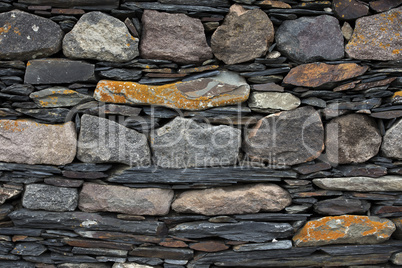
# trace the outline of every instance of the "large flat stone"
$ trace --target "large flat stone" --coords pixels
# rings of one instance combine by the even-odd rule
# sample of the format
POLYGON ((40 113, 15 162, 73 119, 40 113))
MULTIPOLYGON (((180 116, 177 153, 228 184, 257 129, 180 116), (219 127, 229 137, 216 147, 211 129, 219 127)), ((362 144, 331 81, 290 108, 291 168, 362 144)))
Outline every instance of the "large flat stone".
POLYGON ((325 215, 334 215, 355 214, 364 214, 368 211, 370 207, 370 203, 366 200, 352 199, 348 199, 343 196, 338 198, 323 200, 318 202, 314 204, 314 211, 320 214, 325 215))
POLYGON ((94 70, 94 64, 90 64, 82 61, 76 61, 65 59, 55 59, 50 59, 32 60, 28 62, 24 79, 24 83, 31 84, 58 84, 80 82, 95 81, 94 70))
POLYGON ((211 48, 207 44, 203 26, 200 20, 196 18, 192 18, 184 14, 172 14, 145 9, 142 18, 143 27, 140 48, 142 58, 171 60, 176 62, 185 64, 201 62, 206 60, 212 58, 211 48))
POLYGON ((92 97, 87 95, 82 94, 64 87, 55 86, 57 87, 52 87, 35 92, 30 94, 30 98, 34 100, 35 103, 41 107, 65 107, 74 106, 78 104, 92 100, 92 97))
POLYGON ((358 18, 364 16, 368 15, 369 11, 369 6, 366 4, 360 1, 356 0, 334 0, 332 4, 335 15, 341 20, 353 20, 358 18))
POLYGON ((86 8, 91 7, 104 8, 108 10, 119 7, 119 1, 117 0, 20 0, 17 2, 33 5, 51 5, 52 7, 71 8, 86 8))
POLYGON ((387 130, 384 136, 383 141, 381 148, 382 153, 387 157, 399 159, 402 159, 402 141, 401 137, 402 129, 402 121, 400 120, 394 124, 391 128, 387 130))
POLYGON ((319 157, 324 148, 324 131, 320 116, 312 107, 302 107, 294 110, 282 112, 265 117, 259 121, 253 129, 247 130, 246 136, 242 147, 249 157, 256 160, 260 160, 279 165, 292 165, 307 162, 319 157))
POLYGON ((346 53, 352 58, 363 60, 380 60, 384 61, 393 60, 398 60, 402 59, 402 40, 401 36, 402 7, 399 7, 380 14, 360 18, 356 20, 356 25, 351 39, 348 43, 345 48, 346 53))
POLYGON ((276 41, 279 51, 294 61, 299 62, 310 62, 322 60, 334 60, 342 58, 344 54, 344 42, 343 37, 338 20, 332 16, 326 15, 315 17, 302 17, 295 20, 286 20, 281 24, 276 33, 276 41))
POLYGON ((389 220, 376 217, 348 215, 343 216, 327 217, 307 222, 305 226, 297 232, 293 238, 294 244, 299 247, 306 246, 317 246, 335 244, 375 244, 383 242, 389 239, 391 235, 395 230, 395 225, 389 220))
POLYGON ((281 110, 292 110, 298 107, 301 103, 300 99, 290 93, 265 92, 252 92, 248 101, 248 105, 253 111, 266 113, 270 113, 277 112, 281 110))
POLYGON ((134 130, 127 128, 122 125, 110 120, 103 118, 84 114, 81 119, 81 127, 79 136, 77 158, 83 162, 94 163, 107 163, 105 162, 123 163, 129 165, 146 165, 150 164, 150 150, 148 146, 147 139, 145 135, 134 130))
POLYGON ((123 82, 103 80, 99 81, 94 94, 94 98, 98 101, 116 103, 123 103, 137 105, 158 105, 170 108, 175 108, 189 110, 202 110, 214 107, 231 105, 243 102, 247 100, 251 89, 244 79, 237 74, 232 72, 222 72, 217 76, 209 78, 202 78, 186 82, 180 82, 158 86, 154 86, 130 82, 123 82))
POLYGON ((225 18, 224 23, 216 29, 211 38, 211 45, 214 55, 219 59, 225 62, 225 64, 234 64, 249 61, 261 56, 264 56, 267 51, 269 46, 274 41, 274 27, 268 16, 260 9, 246 10, 241 6, 236 4, 231 6, 229 13, 225 18))
POLYGON ((124 23, 116 18, 101 12, 90 12, 83 15, 70 32, 66 34, 63 40, 63 52, 66 57, 77 59, 92 59, 102 61, 123 62, 132 60, 139 55, 138 46, 139 40, 131 35, 124 23))
POLYGON ((85 183, 80 194, 79 203, 79 207, 82 211, 91 212, 103 211, 124 213, 138 215, 164 215, 168 213, 170 209, 170 205, 174 194, 172 190, 153 188, 148 188, 136 189, 127 187, 110 185, 102 185, 90 183, 85 183))
POLYGON ((0 161, 30 164, 39 164, 62 165, 70 163, 74 160, 76 152, 76 146, 77 144, 74 123, 68 122, 64 124, 54 125, 42 124, 27 120, 0 120, 0 161))
POLYGON ((235 164, 238 158, 241 141, 241 130, 232 127, 223 125, 217 126, 202 123, 198 123, 191 119, 187 119, 180 117, 176 117, 173 121, 158 129, 151 133, 150 140, 155 164, 164 168, 182 168, 197 167, 220 166, 225 166, 235 164))
POLYGON ((49 56, 58 52, 61 48, 61 41, 63 37, 63 32, 57 23, 56 23, 51 20, 18 10, 11 11, 0 14, 0 40, 2 48, 0 51, 0 59, 6 59, 11 60, 15 59, 20 60, 27 60, 49 56))
POLYGON ((340 190, 351 191, 364 192, 393 191, 402 191, 402 177, 398 176, 388 175, 389 176, 378 177, 380 178, 362 177, 354 177, 332 178, 324 178, 314 179, 313 182, 314 184, 323 189, 334 190, 340 190))
POLYGON ((23 207, 34 210, 62 211, 73 211, 76 209, 78 201, 78 191, 74 188, 70 188, 58 187, 42 184, 31 184, 26 186, 24 194, 22 199, 22 203, 23 207))
POLYGON ((291 198, 288 192, 276 185, 272 184, 252 184, 245 186, 236 186, 220 188, 214 188, 203 190, 186 191, 179 195, 173 203, 172 205, 172 209, 180 213, 194 213, 206 215, 221 215, 236 214, 257 213, 261 211, 267 211, 274 212, 282 210, 291 203, 291 198))

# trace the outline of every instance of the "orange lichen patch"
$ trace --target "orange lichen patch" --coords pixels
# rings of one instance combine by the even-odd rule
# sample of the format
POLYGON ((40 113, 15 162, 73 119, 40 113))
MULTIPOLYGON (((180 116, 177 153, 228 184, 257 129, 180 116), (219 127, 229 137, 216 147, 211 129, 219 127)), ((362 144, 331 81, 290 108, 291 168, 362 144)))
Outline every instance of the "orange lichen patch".
POLYGON ((28 120, 9 120, 5 119, 7 120, 0 120, 0 128, 11 132, 19 132, 23 131, 28 127, 26 123, 24 123, 28 120))
POLYGON ((402 97, 402 91, 399 91, 395 92, 392 98, 401 97, 402 97))
POLYGON ((395 49, 391 52, 394 54, 400 54, 402 51, 402 49, 395 49))
POLYGON ((0 27, 0 35, 3 34, 5 34, 9 32, 11 28, 11 24, 10 23, 6 23, 3 27, 0 27))
POLYGON ((354 243, 363 244, 373 242, 363 239, 368 238, 377 237, 374 239, 381 241, 389 238, 392 233, 395 229, 395 225, 391 221, 374 217, 347 215, 342 216, 332 217, 324 217, 320 219, 308 222, 293 238, 293 240, 297 246, 305 246, 348 243, 354 243))
POLYGON ((323 63, 312 63, 298 66, 292 69, 291 70, 284 79, 284 83, 299 86, 313 87, 317 87, 326 83, 331 82, 336 82, 341 81, 355 77, 363 74, 368 70, 368 66, 361 66, 354 63, 348 63, 335 65, 331 65, 323 63))
POLYGON ((14 29, 14 33, 15 33, 21 36, 21 34, 18 28, 16 26, 14 29))

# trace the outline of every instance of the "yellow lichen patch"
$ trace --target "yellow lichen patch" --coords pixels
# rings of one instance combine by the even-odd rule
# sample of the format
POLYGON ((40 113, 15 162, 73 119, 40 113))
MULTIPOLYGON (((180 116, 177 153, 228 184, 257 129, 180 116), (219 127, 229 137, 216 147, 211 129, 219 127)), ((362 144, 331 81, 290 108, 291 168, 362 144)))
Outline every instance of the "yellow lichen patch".
POLYGON ((402 49, 395 49, 391 52, 394 54, 400 54, 402 50, 402 49))
POLYGON ((0 120, 0 127, 1 129, 6 130, 10 132, 19 132, 23 131, 28 127, 27 124, 25 124, 23 123, 27 121, 25 120, 0 120))
POLYGON ((11 28, 11 24, 10 23, 6 23, 3 27, 0 27, 0 35, 3 34, 5 34, 9 32, 11 28))
POLYGON ((399 91, 395 92, 392 98, 401 97, 402 97, 402 91, 399 91))

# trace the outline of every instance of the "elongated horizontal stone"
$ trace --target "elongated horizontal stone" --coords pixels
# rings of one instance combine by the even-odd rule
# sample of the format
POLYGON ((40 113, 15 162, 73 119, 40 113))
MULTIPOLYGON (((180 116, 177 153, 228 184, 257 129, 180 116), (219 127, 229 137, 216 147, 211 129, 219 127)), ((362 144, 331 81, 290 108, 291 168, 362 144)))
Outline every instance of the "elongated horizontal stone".
POLYGON ((222 188, 215 188, 204 190, 187 191, 183 193, 176 199, 172 205, 173 210, 182 213, 196 213, 206 215, 220 215, 254 213, 258 213, 260 211, 279 211, 291 204, 291 199, 289 193, 277 185, 271 184, 255 184, 257 185, 237 186, 222 188))
POLYGON ((110 9, 116 8, 120 5, 118 0, 67 0, 69 1, 63 0, 20 0, 17 2, 33 5, 51 5, 52 7, 69 8, 81 8, 86 7, 95 6, 98 8, 103 7, 101 8, 110 9))
POLYGON ((236 246, 233 248, 235 252, 242 252, 255 251, 259 251, 283 249, 288 249, 292 248, 292 241, 290 240, 281 240, 281 241, 266 243, 255 243, 240 245, 236 246))
POLYGON ((188 260, 192 258, 193 256, 193 250, 187 249, 163 248, 165 247, 138 247, 129 252, 129 255, 133 256, 146 257, 153 257, 165 259, 180 260, 188 260))
POLYGON ((310 87, 318 87, 326 83, 337 82, 352 78, 363 74, 368 70, 368 66, 360 66, 354 63, 346 63, 334 65, 323 63, 312 63, 308 64, 303 64, 291 69, 291 70, 284 79, 283 81, 285 84, 289 84, 297 86, 310 87))
POLYGON ((104 211, 124 213, 138 215, 163 215, 168 213, 174 194, 172 190, 152 188, 135 189, 127 187, 107 185, 102 185, 89 183, 85 183, 80 194, 79 203, 79 208, 83 211, 91 212, 104 211))
POLYGON ((214 107, 231 105, 245 101, 248 97, 250 92, 250 88, 243 78, 232 72, 221 72, 220 75, 210 78, 203 78, 186 82, 180 82, 159 86, 152 86, 131 82, 123 82, 103 80, 99 81, 94 94, 94 98, 99 101, 117 103, 155 105, 188 110, 202 110, 214 107))
POLYGON ((64 87, 60 87, 52 87, 39 91, 30 94, 30 98, 33 99, 36 104, 42 107, 65 107, 72 106, 88 101, 93 100, 91 96, 85 95, 69 89, 64 87))
POLYGON ((282 110, 292 110, 296 108, 301 104, 300 99, 293 95, 289 93, 265 92, 253 92, 250 96, 248 101, 248 105, 253 111, 265 113, 269 113, 276 112, 282 110))
POLYGON ((301 229, 297 232, 293 238, 293 241, 296 246, 317 246, 333 244, 375 244, 383 242, 389 239, 391 235, 396 229, 394 223, 387 219, 383 219, 376 217, 345 215, 346 216, 328 217, 324 217, 317 220, 310 221, 301 229))
POLYGON ((314 184, 323 189, 332 190, 336 190, 355 191, 360 192, 383 191, 402 191, 402 177, 398 176, 388 175, 389 176, 378 177, 380 178, 362 177, 354 177, 332 178, 326 178, 314 179, 313 182, 314 184))
POLYGON ((0 120, 0 161, 33 164, 40 164, 63 165, 73 162, 76 152, 76 135, 73 122, 57 125, 42 124, 27 120, 0 120))

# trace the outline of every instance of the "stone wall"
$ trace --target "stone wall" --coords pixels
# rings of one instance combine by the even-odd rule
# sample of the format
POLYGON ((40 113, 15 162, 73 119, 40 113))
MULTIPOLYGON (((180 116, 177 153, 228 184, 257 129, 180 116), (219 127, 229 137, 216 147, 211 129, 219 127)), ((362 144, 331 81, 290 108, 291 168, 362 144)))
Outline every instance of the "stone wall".
POLYGON ((402 90, 402 0, 271 1, 267 0, 160 0, 151 2, 124 0, 3 0, 0 6, 0 267, 52 267, 69 268, 110 267, 119 268, 142 267, 391 267, 402 265, 402 90))

